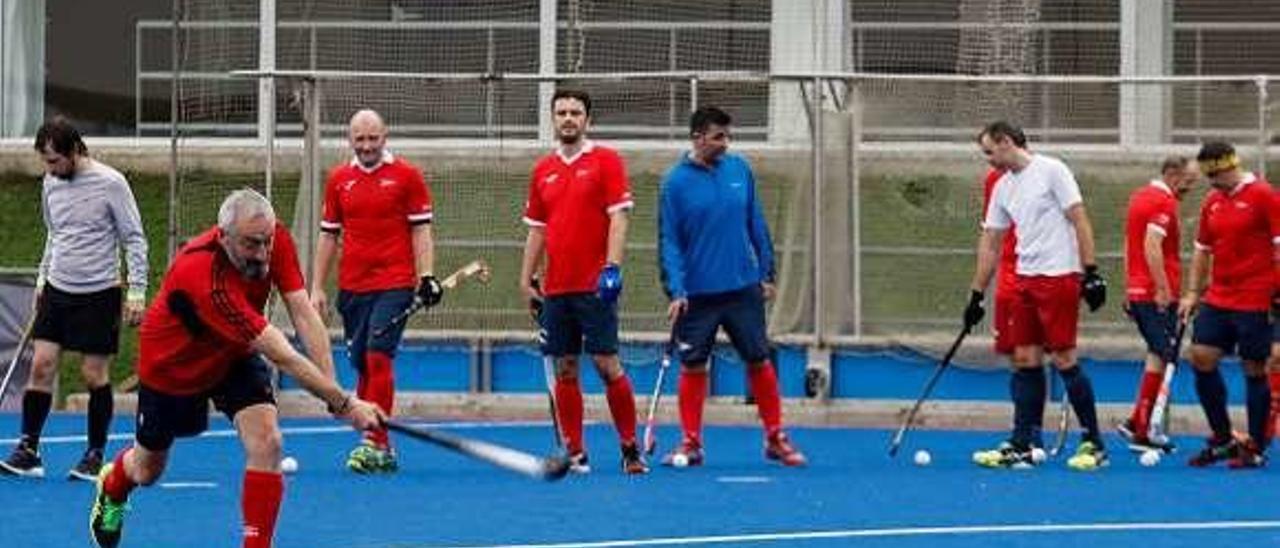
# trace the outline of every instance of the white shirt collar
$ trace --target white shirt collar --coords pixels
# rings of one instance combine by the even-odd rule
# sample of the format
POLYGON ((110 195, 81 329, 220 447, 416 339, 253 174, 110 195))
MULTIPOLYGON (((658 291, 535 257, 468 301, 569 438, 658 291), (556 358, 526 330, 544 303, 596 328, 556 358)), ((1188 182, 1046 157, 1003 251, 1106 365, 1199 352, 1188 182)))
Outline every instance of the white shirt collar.
POLYGON ((1170 187, 1160 179, 1152 179, 1149 184, 1159 189, 1172 196, 1174 193, 1170 187))
POLYGON ((375 165, 371 168, 367 168, 359 162, 358 158, 353 158, 350 163, 353 166, 358 168, 366 173, 371 173, 382 166, 394 162, 394 157, 390 151, 385 148, 378 164, 375 165))
POLYGON ((1246 172, 1241 182, 1232 189, 1229 195, 1234 196, 1248 185, 1253 183, 1258 180, 1256 176, 1253 172, 1246 172))
POLYGON ((571 164, 583 155, 593 151, 595 145, 593 141, 585 138, 583 145, 576 154, 571 157, 568 157, 563 154, 561 147, 557 146, 555 150, 556 155, 566 164, 571 164))

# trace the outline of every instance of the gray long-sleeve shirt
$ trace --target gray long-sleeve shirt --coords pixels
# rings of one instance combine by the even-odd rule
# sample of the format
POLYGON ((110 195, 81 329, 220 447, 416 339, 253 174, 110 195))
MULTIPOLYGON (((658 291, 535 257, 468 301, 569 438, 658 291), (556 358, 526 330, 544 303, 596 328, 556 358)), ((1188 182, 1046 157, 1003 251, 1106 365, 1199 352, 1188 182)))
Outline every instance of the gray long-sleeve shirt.
POLYGON ((39 272, 46 282, 63 291, 80 294, 101 291, 119 284, 119 249, 123 246, 127 262, 129 291, 131 295, 145 296, 147 285, 147 244, 135 199, 124 176, 112 167, 83 156, 78 171, 68 180, 46 174, 43 180, 42 203, 47 235, 39 272))

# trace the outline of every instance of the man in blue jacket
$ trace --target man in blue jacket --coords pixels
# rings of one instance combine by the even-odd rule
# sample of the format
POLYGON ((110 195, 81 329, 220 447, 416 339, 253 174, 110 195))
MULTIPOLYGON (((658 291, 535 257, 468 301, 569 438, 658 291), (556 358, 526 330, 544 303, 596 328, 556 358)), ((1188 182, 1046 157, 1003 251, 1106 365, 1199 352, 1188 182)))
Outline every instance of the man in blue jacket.
POLYGON ((770 361, 763 302, 774 295, 774 258, 770 236, 756 192, 754 176, 746 159, 729 152, 731 116, 716 107, 701 107, 690 116, 691 149, 663 178, 659 215, 659 252, 663 285, 670 299, 667 318, 674 323, 674 340, 682 366, 677 394, 684 441, 663 460, 664 465, 697 466, 703 462, 701 431, 702 411, 707 391, 707 364, 719 327, 723 328, 748 369, 750 386, 765 430, 765 457, 788 466, 804 466, 808 460, 791 443, 782 429, 781 399, 774 367, 770 361))

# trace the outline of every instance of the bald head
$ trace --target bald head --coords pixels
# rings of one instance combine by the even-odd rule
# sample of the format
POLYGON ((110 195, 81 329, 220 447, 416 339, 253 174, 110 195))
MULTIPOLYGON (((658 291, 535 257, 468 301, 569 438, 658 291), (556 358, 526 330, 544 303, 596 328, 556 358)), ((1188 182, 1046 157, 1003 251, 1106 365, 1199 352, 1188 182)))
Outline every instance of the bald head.
POLYGON ((383 157, 386 138, 386 126, 380 115, 376 111, 365 109, 356 112, 351 118, 349 128, 349 141, 358 162, 366 168, 371 169, 377 166, 383 157))

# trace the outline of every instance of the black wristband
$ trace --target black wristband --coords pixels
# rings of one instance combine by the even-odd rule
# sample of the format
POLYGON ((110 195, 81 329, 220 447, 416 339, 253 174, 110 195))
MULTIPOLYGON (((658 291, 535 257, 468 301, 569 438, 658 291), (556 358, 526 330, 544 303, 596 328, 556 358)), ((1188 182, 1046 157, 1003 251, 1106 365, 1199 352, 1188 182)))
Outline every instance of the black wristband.
POLYGON ((1098 270, 1098 266, 1095 264, 1089 264, 1084 266, 1084 272, 1087 274, 1096 274, 1098 270))

